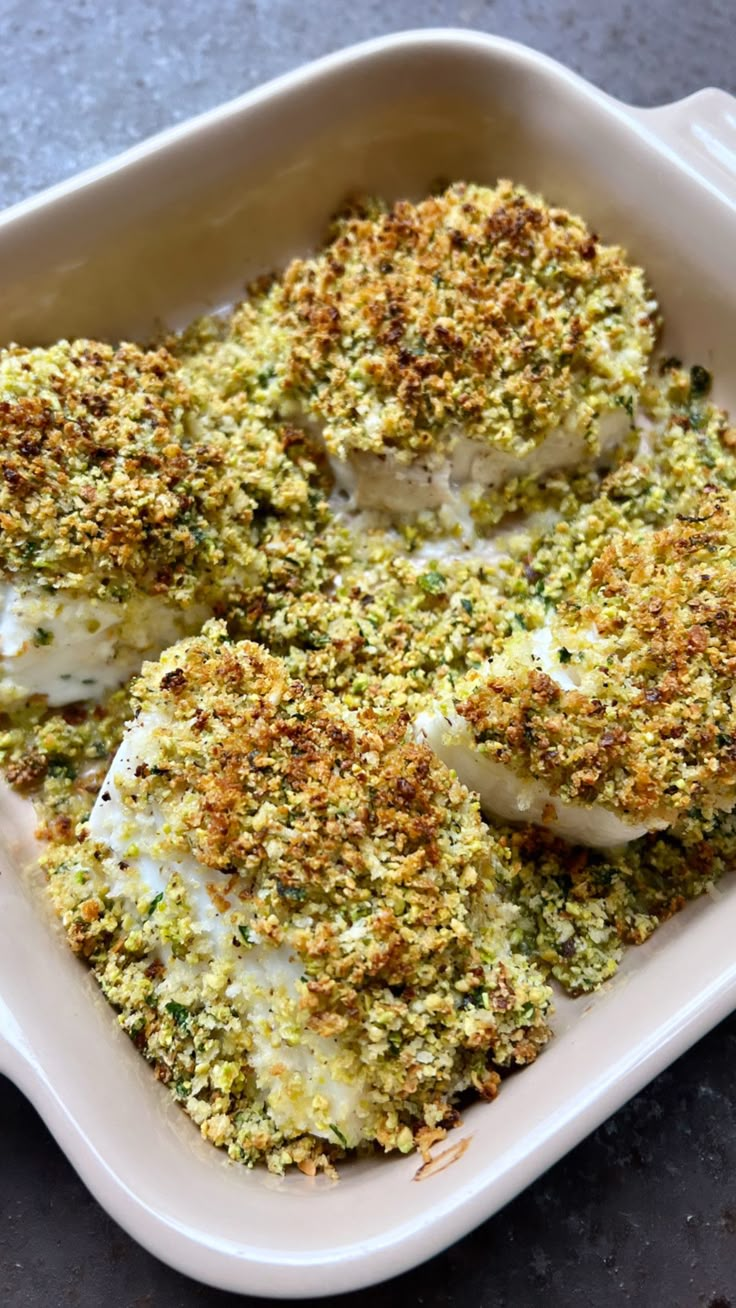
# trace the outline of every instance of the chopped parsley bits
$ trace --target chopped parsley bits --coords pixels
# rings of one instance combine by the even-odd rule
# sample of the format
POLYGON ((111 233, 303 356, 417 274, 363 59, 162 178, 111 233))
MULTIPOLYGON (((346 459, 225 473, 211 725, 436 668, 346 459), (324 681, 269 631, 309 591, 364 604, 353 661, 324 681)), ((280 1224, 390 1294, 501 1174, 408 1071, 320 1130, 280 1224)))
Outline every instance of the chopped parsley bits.
POLYGON ((421 575, 418 579, 418 584, 423 591, 430 595, 439 595, 444 594, 447 588, 444 576, 438 570, 432 570, 421 575))
POLYGON ((690 392, 693 397, 702 397, 707 395, 711 389, 712 381, 712 377, 710 373, 700 365, 694 365, 690 370, 690 392))
POLYGON ((189 1012, 188 1008, 181 1004, 174 1001, 170 1001, 165 1004, 165 1012, 169 1013, 178 1027, 182 1027, 187 1024, 189 1017, 189 1012))

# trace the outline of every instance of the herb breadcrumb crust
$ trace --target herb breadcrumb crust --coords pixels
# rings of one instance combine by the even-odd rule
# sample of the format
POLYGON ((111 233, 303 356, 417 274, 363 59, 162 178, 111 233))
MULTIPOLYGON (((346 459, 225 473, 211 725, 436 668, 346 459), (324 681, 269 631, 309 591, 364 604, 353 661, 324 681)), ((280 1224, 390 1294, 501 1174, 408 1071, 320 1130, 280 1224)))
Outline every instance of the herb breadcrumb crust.
POLYGON ((733 734, 732 690, 736 671, 736 502, 710 488, 693 514, 638 539, 619 533, 603 550, 574 592, 547 619, 547 625, 508 642, 498 659, 470 672, 458 686, 452 707, 428 719, 428 737, 468 781, 500 816, 513 816, 493 804, 504 785, 519 785, 537 811, 528 816, 587 843, 615 845, 675 822, 693 809, 708 817, 732 807, 736 798, 736 739, 733 734), (594 813, 605 828, 597 840, 590 828, 594 813), (529 785, 537 785, 540 799, 533 800, 529 785))
POLYGON ((369 205, 338 220, 328 250, 314 261, 295 261, 277 285, 272 311, 289 338, 287 387, 306 398, 311 413, 325 423, 325 437, 337 455, 347 448, 378 452, 394 446, 405 455, 424 450, 456 423, 471 437, 520 456, 569 420, 594 444, 602 413, 635 402, 653 343, 653 309, 640 269, 630 267, 621 249, 601 245, 581 220, 504 181, 496 189, 459 185, 417 204, 369 205))
POLYGON ((452 1115, 451 1098, 467 1086, 492 1099, 499 1081, 495 1067, 530 1062, 547 1037, 548 989, 536 969, 508 948, 508 925, 516 912, 494 894, 492 858, 476 802, 428 748, 411 742, 406 719, 384 725, 369 708, 358 713, 286 676, 282 665, 256 644, 230 644, 216 624, 148 666, 132 690, 136 712, 92 812, 86 839, 55 851, 49 860, 52 891, 79 949, 90 958, 121 1017, 208 1135, 248 1162, 263 1154, 277 1164, 323 1156, 326 1144, 352 1146, 368 1141, 407 1151, 423 1129, 441 1127, 452 1115))
POLYGON ((417 203, 357 202, 336 220, 323 250, 254 288, 233 313, 202 321, 154 348, 81 342, 0 352, 0 506, 1 760, 8 782, 36 800, 50 893, 74 950, 89 963, 127 1032, 207 1137, 241 1161, 315 1172, 353 1148, 427 1149, 453 1122, 467 1093, 494 1098, 506 1069, 532 1061, 548 1037, 552 978, 579 994, 613 976, 624 951, 732 867, 736 841, 733 801, 733 566, 736 433, 709 397, 709 374, 668 359, 650 366, 658 313, 642 272, 572 215, 505 181, 493 188, 459 185, 417 203), (445 750, 451 731, 461 730, 467 755, 503 770, 487 789, 445 750))
POLYGON ((236 392, 226 367, 210 368, 206 349, 193 356, 161 347, 155 350, 81 340, 39 349, 9 348, 0 352, 0 420, 3 437, 0 512, 0 702, 10 703, 41 692, 55 705, 103 695, 139 670, 141 663, 184 634, 197 631, 211 614, 234 609, 260 577, 261 561, 252 522, 270 507, 293 514, 308 506, 312 467, 306 437, 283 426, 265 431, 236 392))
POLYGON ((390 208, 376 201, 358 204, 337 220, 326 249, 311 260, 295 260, 280 279, 247 301, 232 319, 231 335, 247 356, 252 397, 270 412, 314 427, 322 435, 338 478, 361 506, 404 511, 455 502, 465 486, 466 510, 478 516, 501 516, 504 495, 488 491, 595 459, 626 438, 654 342, 656 307, 640 269, 630 266, 620 248, 604 246, 578 218, 503 180, 495 189, 460 184, 418 203, 399 202, 390 208))
POLYGON ((198 582, 194 561, 202 552, 221 557, 221 547, 209 515, 224 504, 230 489, 223 482, 223 450, 216 444, 194 443, 187 435, 185 417, 191 401, 178 363, 166 349, 145 350, 129 343, 115 347, 83 339, 40 349, 9 348, 0 354, 0 396, 3 430, 3 477, 0 489, 2 564, 5 576, 29 573, 64 589, 85 589, 101 598, 137 583, 145 590, 188 597, 198 582))

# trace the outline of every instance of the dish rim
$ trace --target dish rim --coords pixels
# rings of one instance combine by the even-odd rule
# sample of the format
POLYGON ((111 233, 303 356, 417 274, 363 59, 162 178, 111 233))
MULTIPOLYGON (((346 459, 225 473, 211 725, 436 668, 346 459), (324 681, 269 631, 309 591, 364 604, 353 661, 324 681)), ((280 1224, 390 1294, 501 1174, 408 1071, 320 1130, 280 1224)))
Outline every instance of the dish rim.
MULTIPOLYGON (((657 1027, 630 1049, 626 1066, 616 1066, 604 1084, 592 1084, 577 1104, 577 1114, 560 1122, 505 1174, 500 1185, 476 1184, 439 1202, 429 1202, 422 1221, 411 1231, 390 1232, 337 1251, 319 1249, 314 1255, 259 1253, 258 1249, 217 1247, 194 1230, 175 1230, 163 1214, 151 1210, 112 1173, 54 1091, 23 1054, 23 1035, 0 996, 0 1069, 28 1096, 93 1194, 122 1227, 152 1253, 186 1274, 224 1289, 275 1297, 307 1297, 355 1289, 394 1276, 429 1258, 481 1223, 557 1160, 729 1012, 736 1003, 736 960, 723 968, 715 984, 693 995, 691 1004, 664 1027, 657 1027)), ((440 52, 458 47, 502 56, 531 70, 543 71, 603 108, 688 173, 694 185, 706 188, 736 211, 736 180, 730 188, 726 177, 678 147, 677 133, 666 130, 673 111, 713 95, 736 106, 736 101, 722 92, 701 92, 663 108, 633 109, 549 57, 508 39, 464 29, 428 28, 391 34, 347 47, 286 73, 208 111, 169 128, 112 157, 0 212, 0 241, 8 228, 55 203, 257 106, 292 94, 352 63, 380 58, 389 51, 422 47, 440 52)))

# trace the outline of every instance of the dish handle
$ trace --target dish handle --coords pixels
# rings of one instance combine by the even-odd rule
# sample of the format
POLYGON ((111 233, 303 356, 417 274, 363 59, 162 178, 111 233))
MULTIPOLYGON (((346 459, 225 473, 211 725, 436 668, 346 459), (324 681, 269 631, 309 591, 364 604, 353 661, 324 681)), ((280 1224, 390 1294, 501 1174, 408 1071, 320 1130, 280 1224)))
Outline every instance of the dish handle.
POLYGON ((673 103, 652 108, 638 108, 630 110, 638 123, 672 150, 680 160, 684 161, 731 204, 736 205, 736 98, 721 89, 707 88, 673 103))

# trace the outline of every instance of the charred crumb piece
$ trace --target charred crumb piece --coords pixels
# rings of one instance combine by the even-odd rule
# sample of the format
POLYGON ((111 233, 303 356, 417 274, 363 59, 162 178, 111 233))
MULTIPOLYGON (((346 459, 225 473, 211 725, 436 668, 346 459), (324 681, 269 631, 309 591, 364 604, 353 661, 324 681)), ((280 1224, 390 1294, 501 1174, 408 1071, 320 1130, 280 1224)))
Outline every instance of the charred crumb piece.
POLYGON ((40 752, 30 752, 16 760, 12 760, 6 765, 5 774, 10 785, 20 790, 28 790, 37 788, 45 779, 48 769, 48 757, 40 752))
POLYGON ((182 690, 186 685, 186 677, 182 668, 175 668, 163 675, 160 685, 162 690, 176 692, 182 690))

